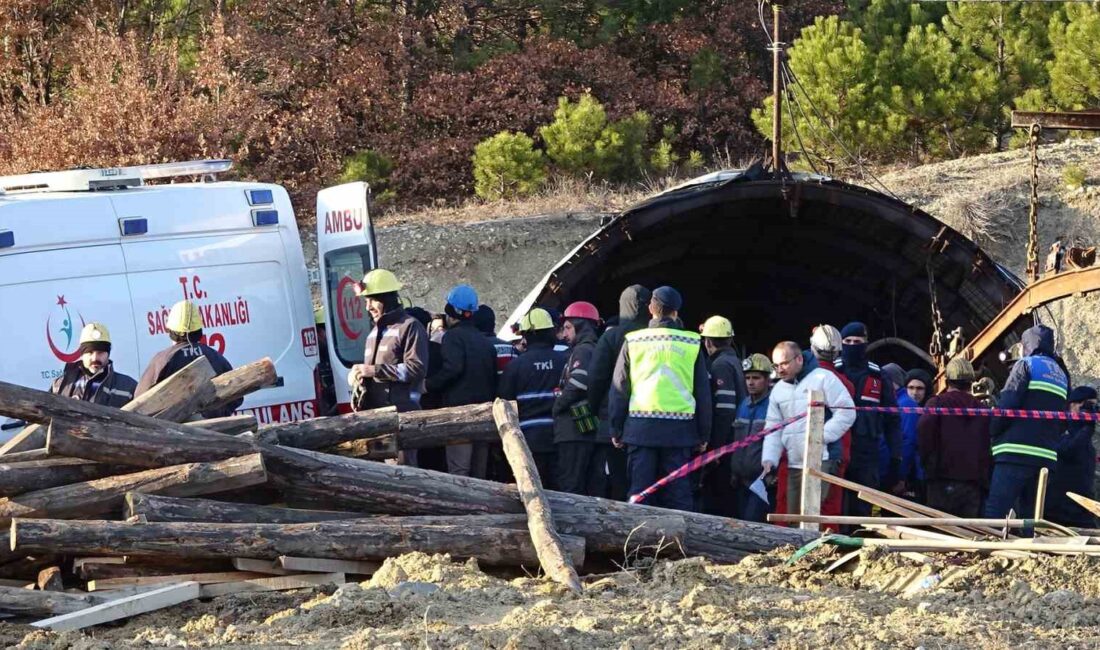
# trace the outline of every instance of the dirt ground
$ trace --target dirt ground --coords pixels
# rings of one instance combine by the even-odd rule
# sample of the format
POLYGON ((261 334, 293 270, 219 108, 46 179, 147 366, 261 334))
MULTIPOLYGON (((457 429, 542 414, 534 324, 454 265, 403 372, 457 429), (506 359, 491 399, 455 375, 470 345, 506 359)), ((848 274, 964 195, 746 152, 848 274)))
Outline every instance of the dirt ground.
POLYGON ((136 647, 475 648, 531 649, 754 648, 1100 648, 1100 560, 1081 557, 1048 557, 1020 560, 937 557, 932 565, 922 565, 897 555, 864 552, 833 574, 823 569, 844 553, 824 547, 790 567, 783 565, 794 549, 788 548, 730 565, 714 565, 698 559, 662 561, 647 570, 589 579, 585 595, 575 597, 550 582, 528 578, 502 579, 482 573, 473 562, 452 562, 449 557, 413 554, 390 560, 370 581, 321 590, 225 597, 139 616, 114 627, 102 626, 89 632, 49 633, 18 625, 0 624, 0 644, 16 648, 93 650, 136 647))

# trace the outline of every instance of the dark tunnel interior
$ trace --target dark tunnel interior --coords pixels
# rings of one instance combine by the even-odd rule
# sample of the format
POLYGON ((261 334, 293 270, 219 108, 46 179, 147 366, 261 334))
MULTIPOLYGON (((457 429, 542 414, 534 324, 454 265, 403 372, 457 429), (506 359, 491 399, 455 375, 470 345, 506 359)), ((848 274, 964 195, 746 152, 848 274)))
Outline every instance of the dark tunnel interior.
MULTIPOLYGON (((852 185, 820 180, 791 182, 739 179, 703 188, 662 195, 623 213, 601 230, 555 271, 536 303, 561 308, 575 300, 592 300, 606 316, 617 315, 621 289, 636 282, 651 288, 666 284, 680 289, 685 301, 680 315, 690 329, 712 314, 726 315, 734 324, 738 350, 769 354, 775 343, 786 338, 805 344, 814 325, 828 322, 839 328, 853 319, 867 323, 872 340, 898 336, 926 351, 933 336, 930 273, 945 334, 959 327, 968 340, 978 333, 1019 290, 1018 281, 996 265, 970 241, 930 216, 896 200, 852 185)), ((905 368, 928 367, 920 357, 900 346, 886 344, 870 354, 877 363, 897 362, 905 368)))

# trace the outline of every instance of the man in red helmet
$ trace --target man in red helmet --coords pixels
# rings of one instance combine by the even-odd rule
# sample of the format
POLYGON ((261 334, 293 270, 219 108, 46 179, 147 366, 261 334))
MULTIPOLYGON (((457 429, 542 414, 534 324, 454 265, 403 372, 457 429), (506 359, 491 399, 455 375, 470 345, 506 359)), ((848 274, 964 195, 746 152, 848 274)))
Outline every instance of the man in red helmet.
POLYGON ((563 315, 562 336, 572 349, 559 383, 559 394, 555 400, 552 411, 554 418, 554 441, 558 456, 557 471, 557 484, 560 491, 593 496, 606 496, 607 478, 604 469, 607 457, 606 446, 596 444, 598 421, 588 402, 588 368, 597 340, 597 329, 600 319, 597 308, 589 302, 579 301, 569 305, 563 315))

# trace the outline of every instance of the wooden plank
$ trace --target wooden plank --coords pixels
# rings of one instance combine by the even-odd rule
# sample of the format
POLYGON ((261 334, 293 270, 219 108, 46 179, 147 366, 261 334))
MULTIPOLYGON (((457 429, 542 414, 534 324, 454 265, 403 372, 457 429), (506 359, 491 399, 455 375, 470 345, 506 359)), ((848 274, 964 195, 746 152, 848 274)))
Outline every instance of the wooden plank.
POLYGON ((330 573, 339 573, 361 575, 372 575, 381 567, 381 563, 377 562, 326 559, 322 558, 309 558, 289 556, 280 556, 277 561, 284 570, 307 572, 330 573))
POLYGON ((243 581, 203 585, 201 589, 201 598, 207 598, 232 594, 287 590, 309 588, 331 584, 345 584, 346 580, 345 575, 341 573, 321 573, 317 574, 304 574, 259 578, 243 581))
MULTIPOLYGON (((890 511, 902 516, 904 518, 920 518, 922 514, 908 509, 893 502, 860 491, 856 494, 860 499, 877 506, 884 511, 890 511)), ((946 526, 937 525, 932 527, 949 534, 966 539, 975 539, 981 535, 975 532, 971 529, 962 527, 946 526)))
POLYGON ((864 546, 882 546, 892 549, 899 549, 919 551, 990 551, 997 550, 1051 553, 1084 554, 1093 555, 1100 554, 1100 545, 1083 545, 1072 543, 1036 543, 1032 540, 996 541, 966 540, 959 539, 947 540, 899 540, 864 538, 862 542, 864 546))
POLYGON ((277 560, 248 558, 235 558, 231 561, 235 569, 242 571, 274 575, 292 575, 296 572, 286 570, 279 566, 277 560))
POLYGON ((194 582, 185 582, 99 604, 73 613, 57 616, 32 623, 34 627, 49 629, 57 632, 83 629, 88 627, 129 617, 182 603, 199 598, 201 593, 200 583, 194 582))
POLYGON ((1043 519, 1049 478, 1049 469, 1043 466, 1040 470, 1038 478, 1034 517, 1036 519, 1043 519))
POLYGON ((820 524, 855 525, 886 524, 912 526, 972 526, 977 525, 994 527, 1025 528, 1035 527, 1046 528, 1057 528, 1059 525, 1045 520, 993 518, 967 518, 949 517, 945 518, 927 517, 890 517, 823 515, 813 516, 775 513, 767 515, 768 522, 791 523, 799 523, 805 521, 813 521, 820 524))
POLYGON ((511 467, 520 497, 524 504, 528 518, 528 528, 541 566, 550 578, 565 586, 575 593, 583 593, 583 587, 572 562, 555 527, 549 503, 543 491, 541 480, 531 452, 520 429, 517 409, 514 402, 497 399, 493 407, 493 416, 496 422, 505 455, 511 467))
POLYGON ((90 592, 106 590, 125 587, 187 582, 196 582, 200 584, 208 584, 224 582, 232 582, 264 577, 265 574, 241 571, 229 571, 227 572, 180 574, 173 575, 134 577, 127 577, 89 581, 87 587, 90 592))
MULTIPOLYGON (((825 421, 824 392, 819 390, 811 390, 805 430, 802 481, 801 490, 801 514, 811 516, 821 514, 821 480, 814 475, 814 471, 820 471, 824 449, 824 425, 825 421)), ((799 527, 805 530, 817 531, 821 528, 818 523, 811 521, 803 521, 799 527)))
POLYGON ((1100 516, 1100 502, 1072 492, 1067 492, 1065 495, 1083 508, 1096 516, 1100 516))

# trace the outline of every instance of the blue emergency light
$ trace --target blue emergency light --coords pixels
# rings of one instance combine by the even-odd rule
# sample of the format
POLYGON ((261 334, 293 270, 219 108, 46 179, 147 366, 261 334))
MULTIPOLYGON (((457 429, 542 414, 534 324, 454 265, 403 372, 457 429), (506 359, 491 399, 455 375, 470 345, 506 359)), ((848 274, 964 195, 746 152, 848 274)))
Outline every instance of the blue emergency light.
POLYGON ((14 246, 14 235, 13 231, 0 231, 0 249, 14 246))
POLYGON ((129 218, 121 219, 120 223, 123 236, 142 235, 148 233, 148 224, 146 218, 134 217, 136 218, 129 218))
POLYGON ((246 191, 249 205, 252 206, 273 204, 273 194, 271 190, 267 189, 261 189, 259 190, 250 190, 246 191))
POLYGON ((255 226, 260 226, 277 225, 279 222, 278 211, 273 209, 269 209, 265 210, 253 210, 252 213, 253 222, 255 226))

